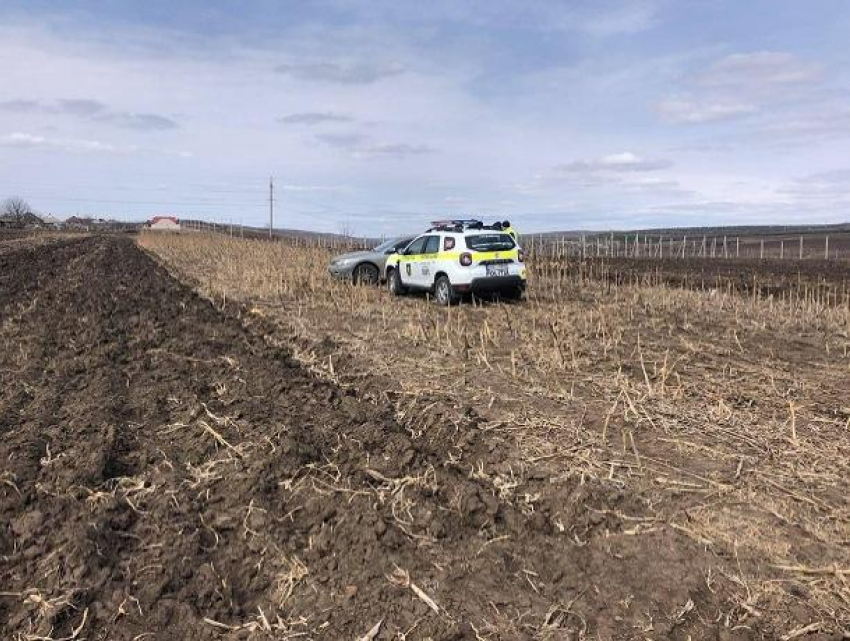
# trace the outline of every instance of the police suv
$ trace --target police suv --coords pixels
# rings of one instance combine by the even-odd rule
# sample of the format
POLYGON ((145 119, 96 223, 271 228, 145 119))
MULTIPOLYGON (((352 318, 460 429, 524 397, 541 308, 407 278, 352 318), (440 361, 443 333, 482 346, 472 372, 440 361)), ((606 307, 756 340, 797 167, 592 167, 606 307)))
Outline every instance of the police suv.
POLYGON ((510 234, 503 232, 499 224, 488 226, 477 220, 450 220, 433 222, 426 233, 418 236, 405 248, 389 256, 386 266, 386 274, 389 292, 395 295, 402 295, 410 290, 430 291, 440 305, 456 304, 464 293, 496 293, 508 298, 519 299, 525 289, 527 276, 523 252, 510 234))

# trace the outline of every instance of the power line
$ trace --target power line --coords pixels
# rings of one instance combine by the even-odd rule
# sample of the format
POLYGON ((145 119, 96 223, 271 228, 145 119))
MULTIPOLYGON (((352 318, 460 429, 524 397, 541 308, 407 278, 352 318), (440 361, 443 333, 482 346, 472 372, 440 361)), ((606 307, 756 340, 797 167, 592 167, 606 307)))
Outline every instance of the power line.
POLYGON ((96 203, 138 205, 163 205, 186 206, 221 206, 230 207, 235 206, 262 207, 262 205, 256 201, 245 202, 220 200, 216 201, 146 201, 79 198, 54 197, 41 195, 25 194, 21 197, 32 200, 42 200, 56 202, 73 202, 96 203))
POLYGON ((4 181, 0 184, 4 190, 43 188, 64 191, 72 188, 77 190, 84 189, 95 189, 103 191, 133 191, 166 192, 174 190, 185 190, 219 194, 256 194, 259 186, 243 187, 236 187, 229 189, 217 187, 210 187, 201 183, 183 183, 175 187, 168 186, 132 185, 97 184, 82 185, 78 183, 71 185, 47 185, 43 182, 32 183, 30 182, 4 181))
POLYGON ((269 236, 271 239, 273 234, 274 216, 274 190, 273 177, 269 177, 269 236))

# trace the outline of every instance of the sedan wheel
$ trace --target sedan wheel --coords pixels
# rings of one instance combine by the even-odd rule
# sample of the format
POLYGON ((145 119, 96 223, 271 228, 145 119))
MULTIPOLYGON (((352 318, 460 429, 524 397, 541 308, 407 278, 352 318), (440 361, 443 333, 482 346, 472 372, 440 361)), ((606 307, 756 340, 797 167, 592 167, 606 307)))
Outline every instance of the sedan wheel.
POLYGON ((376 267, 370 264, 363 264, 357 266, 353 274, 353 279, 355 284, 364 285, 377 285, 379 278, 378 271, 376 267))

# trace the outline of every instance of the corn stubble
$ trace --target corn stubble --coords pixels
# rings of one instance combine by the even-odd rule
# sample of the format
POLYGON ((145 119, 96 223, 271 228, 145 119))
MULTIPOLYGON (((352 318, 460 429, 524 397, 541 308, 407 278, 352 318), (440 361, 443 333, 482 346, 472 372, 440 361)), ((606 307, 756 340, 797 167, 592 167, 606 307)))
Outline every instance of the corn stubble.
MULTIPOLYGON (((850 624, 850 513, 847 486, 850 470, 850 305, 840 297, 791 291, 781 296, 676 289, 646 281, 612 285, 604 260, 564 263, 531 259, 529 294, 520 304, 470 302, 445 310, 417 296, 395 299, 379 288, 358 287, 331 279, 326 268, 332 252, 310 244, 237 239, 211 234, 143 234, 138 242, 222 309, 244 309, 273 322, 298 359, 320 376, 354 388, 378 402, 390 403, 415 437, 436 429, 464 430, 470 410, 477 416, 475 426, 511 448, 511 458, 501 467, 469 469, 470 476, 492 484, 493 494, 532 515, 542 502, 560 506, 565 487, 606 485, 640 497, 637 514, 596 506, 599 516, 617 523, 618 531, 638 537, 666 526, 717 553, 717 567, 704 576, 707 590, 729 590, 731 607, 721 615, 729 628, 766 618, 781 621, 788 606, 803 603, 811 621, 785 629, 789 640, 813 631, 846 630, 850 624)), ((409 506, 401 489, 428 479, 380 479, 402 522, 409 506)), ((554 523, 581 544, 582 533, 556 513, 554 523)), ((553 611, 551 619, 570 616, 568 607, 553 611)))

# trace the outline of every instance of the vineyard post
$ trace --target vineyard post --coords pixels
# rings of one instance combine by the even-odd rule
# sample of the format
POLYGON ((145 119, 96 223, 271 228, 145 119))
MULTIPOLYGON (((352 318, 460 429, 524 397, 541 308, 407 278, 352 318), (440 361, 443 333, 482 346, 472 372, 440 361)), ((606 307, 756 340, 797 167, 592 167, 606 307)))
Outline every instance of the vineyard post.
POLYGON ((740 258, 740 238, 736 236, 736 258, 740 258))
POLYGON ((682 256, 683 260, 685 258, 687 242, 687 238, 686 234, 683 238, 682 252, 682 256))
POLYGON ((825 252, 824 256, 825 260, 829 260, 829 237, 830 236, 826 235, 825 240, 825 252))
POLYGON ((802 260, 803 256, 803 236, 801 235, 799 239, 799 259, 802 260))
POLYGON ((659 236, 659 241, 658 245, 659 249, 659 258, 663 258, 663 240, 661 236, 659 236))
POLYGON ((759 256, 760 260, 764 258, 764 239, 760 239, 760 254, 759 256))
POLYGON ((783 259, 784 257, 784 240, 785 239, 781 240, 780 249, 780 259, 783 259))
POLYGON ((724 258, 728 258, 727 243, 727 237, 728 236, 724 235, 723 240, 723 254, 724 258))
POLYGON ((707 255, 707 240, 705 234, 703 237, 701 252, 701 255, 704 259, 707 255))
POLYGON ((586 241, 585 236, 586 235, 582 234, 581 239, 581 258, 584 259, 586 258, 586 241))

